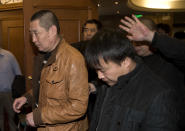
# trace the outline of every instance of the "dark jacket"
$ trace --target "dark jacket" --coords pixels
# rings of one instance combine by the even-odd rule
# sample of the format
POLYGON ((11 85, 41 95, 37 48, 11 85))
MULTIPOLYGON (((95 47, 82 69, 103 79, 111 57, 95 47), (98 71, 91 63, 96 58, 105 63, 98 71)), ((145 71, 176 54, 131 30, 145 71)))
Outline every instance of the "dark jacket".
POLYGON ((155 33, 152 43, 151 43, 153 47, 154 47, 160 50, 161 53, 162 51, 162 54, 168 58, 176 65, 185 73, 185 42, 183 41, 168 37, 167 35, 163 35, 161 34, 155 33))
POLYGON ((176 68, 176 66, 172 65, 174 64, 168 62, 164 59, 158 54, 153 54, 148 56, 142 57, 145 64, 150 68, 153 73, 154 73, 162 79, 168 84, 174 88, 178 90, 178 91, 184 93, 181 95, 185 95, 184 78, 184 74, 176 68))
POLYGON ((166 85, 166 83, 164 82, 151 72, 145 65, 141 64, 137 64, 136 68, 133 71, 126 75, 122 76, 118 78, 118 82, 114 86, 106 88, 105 86, 101 87, 98 91, 98 96, 94 110, 93 118, 90 127, 90 131, 178 131, 180 130, 178 126, 180 118, 181 108, 181 102, 177 96, 176 91, 166 85))

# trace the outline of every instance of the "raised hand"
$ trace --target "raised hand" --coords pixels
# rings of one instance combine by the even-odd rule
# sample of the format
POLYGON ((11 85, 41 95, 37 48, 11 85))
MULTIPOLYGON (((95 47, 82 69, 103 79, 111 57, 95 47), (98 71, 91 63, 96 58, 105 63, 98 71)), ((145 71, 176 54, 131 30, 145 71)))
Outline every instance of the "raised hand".
POLYGON ((126 16, 124 19, 121 19, 121 23, 123 23, 119 25, 119 27, 127 32, 128 32, 127 38, 134 41, 146 41, 151 42, 154 36, 154 31, 152 31, 149 29, 137 18, 136 17, 135 15, 132 15, 132 18, 126 16))

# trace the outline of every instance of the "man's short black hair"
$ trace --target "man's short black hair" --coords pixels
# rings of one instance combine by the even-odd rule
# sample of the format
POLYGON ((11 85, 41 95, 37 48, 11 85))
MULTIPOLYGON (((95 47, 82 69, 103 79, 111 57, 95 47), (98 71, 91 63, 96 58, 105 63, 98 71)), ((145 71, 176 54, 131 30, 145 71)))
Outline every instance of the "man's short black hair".
POLYGON ((87 24, 95 24, 97 28, 98 32, 101 28, 102 30, 102 23, 99 21, 95 19, 90 19, 86 21, 83 26, 82 31, 83 33, 84 31, 84 29, 87 24))
POLYGON ((179 31, 174 33, 174 38, 176 38, 181 40, 185 39, 185 32, 183 31, 179 31))
POLYGON ((168 24, 160 23, 158 24, 157 25, 157 29, 161 29, 164 30, 165 33, 170 34, 171 33, 171 29, 169 25, 168 24))
POLYGON ((31 22, 35 20, 39 20, 39 22, 40 26, 44 28, 48 31, 51 26, 54 25, 56 26, 57 30, 57 34, 60 34, 60 27, 59 22, 56 15, 51 11, 49 10, 41 10, 39 11, 34 14, 33 15, 31 18, 31 22))
POLYGON ((128 57, 134 60, 136 55, 134 48, 130 41, 118 30, 108 29, 104 29, 95 34, 95 36, 91 39, 87 45, 85 52, 85 55, 87 63, 90 67, 95 68, 101 67, 99 60, 101 58, 106 62, 110 61, 115 62, 115 63, 120 65, 123 60, 127 57, 128 57))

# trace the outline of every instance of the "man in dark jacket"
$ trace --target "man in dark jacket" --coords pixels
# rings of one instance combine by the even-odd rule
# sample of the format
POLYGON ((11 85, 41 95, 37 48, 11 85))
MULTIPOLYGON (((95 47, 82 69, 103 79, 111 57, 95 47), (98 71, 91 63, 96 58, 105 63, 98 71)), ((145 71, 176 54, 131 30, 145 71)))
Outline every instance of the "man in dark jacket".
MULTIPOLYGON (((133 42, 136 52, 142 59, 147 66, 157 75, 171 86, 178 90, 181 94, 182 92, 182 96, 185 95, 184 77, 184 74, 180 71, 178 70, 176 66, 166 60, 156 48, 151 48, 153 47, 149 46, 148 42, 143 41, 139 42, 141 41, 137 42, 133 42)), ((156 31, 157 29, 157 27, 154 21, 151 19, 144 17, 139 18, 139 20, 152 31, 156 31)))
POLYGON ((129 33, 127 34, 128 39, 136 41, 148 41, 151 46, 156 48, 159 49, 162 54, 168 58, 177 66, 185 73, 185 42, 170 37, 166 35, 159 34, 155 31, 153 31, 149 29, 138 19, 133 15, 132 16, 133 19, 132 19, 128 17, 125 17, 125 19, 123 19, 122 18, 121 23, 125 25, 119 25, 119 27, 129 33))
POLYGON ((143 65, 137 57, 134 49, 131 43, 118 31, 105 30, 99 32, 95 35, 87 46, 85 52, 86 60, 92 67, 96 69, 99 78, 108 84, 109 86, 107 89, 104 85, 98 93, 98 96, 94 110, 94 112, 90 127, 90 131, 157 131, 179 131, 179 124, 181 108, 181 102, 176 91, 171 88, 163 81, 151 72, 150 69, 143 65))

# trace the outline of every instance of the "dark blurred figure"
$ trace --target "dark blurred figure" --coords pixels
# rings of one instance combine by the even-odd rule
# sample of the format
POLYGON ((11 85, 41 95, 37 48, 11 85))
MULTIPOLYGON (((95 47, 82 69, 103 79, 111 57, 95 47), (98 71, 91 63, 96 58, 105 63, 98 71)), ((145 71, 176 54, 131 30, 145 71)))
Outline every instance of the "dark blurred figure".
MULTIPOLYGON (((154 48, 152 48, 147 42, 143 42, 143 41, 141 42, 134 42, 134 47, 136 51, 137 54, 142 58, 144 62, 154 73, 171 86, 179 92, 182 96, 185 94, 184 79, 184 74, 178 70, 176 66, 169 62, 161 56, 161 53, 154 48)), ((139 20, 152 31, 156 31, 156 25, 152 19, 141 17, 139 20)))
POLYGON ((177 39, 185 41, 185 32, 183 31, 178 31, 180 32, 175 32, 174 37, 174 38, 178 38, 177 39))
POLYGON ((148 41, 148 44, 155 48, 159 49, 162 54, 168 58, 172 60, 173 64, 174 64, 179 67, 179 69, 185 73, 185 42, 177 39, 172 38, 166 35, 158 33, 159 32, 153 31, 151 30, 147 27, 138 19, 133 15, 132 14, 132 18, 127 17, 126 16, 124 21, 122 18, 121 23, 125 25, 119 25, 119 27, 127 32, 128 32, 127 38, 133 41, 148 41), (128 21, 130 22, 127 22, 128 21))
POLYGON ((157 32, 168 35, 169 37, 171 34, 171 29, 169 25, 168 24, 160 23, 158 24, 157 25, 157 32))

